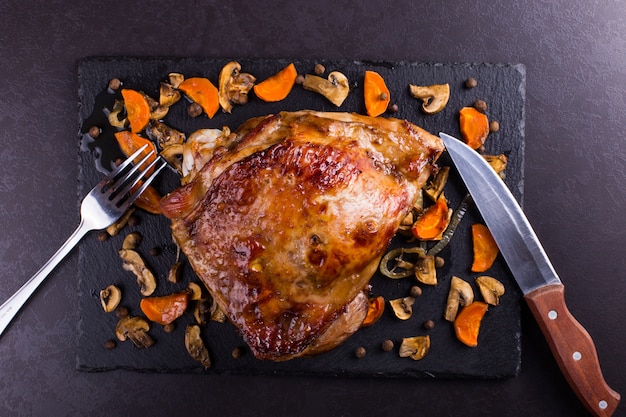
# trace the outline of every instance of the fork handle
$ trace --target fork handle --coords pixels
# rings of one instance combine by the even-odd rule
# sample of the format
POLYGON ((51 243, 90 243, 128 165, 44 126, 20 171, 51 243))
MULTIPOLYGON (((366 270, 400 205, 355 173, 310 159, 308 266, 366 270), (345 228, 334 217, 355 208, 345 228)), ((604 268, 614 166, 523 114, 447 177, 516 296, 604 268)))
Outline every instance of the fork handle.
POLYGON ((77 228, 61 247, 57 251, 41 268, 38 272, 33 275, 25 284, 0 306, 0 336, 4 332, 16 315, 36 290, 54 269, 69 253, 90 229, 82 220, 77 228))

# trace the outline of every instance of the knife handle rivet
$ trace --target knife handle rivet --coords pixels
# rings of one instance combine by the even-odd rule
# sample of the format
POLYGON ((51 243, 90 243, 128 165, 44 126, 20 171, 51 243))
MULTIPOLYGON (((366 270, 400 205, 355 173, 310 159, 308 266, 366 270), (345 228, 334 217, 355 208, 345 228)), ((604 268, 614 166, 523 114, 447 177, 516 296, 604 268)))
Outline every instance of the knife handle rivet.
POLYGON ((604 400, 601 400, 598 404, 599 408, 603 410, 607 408, 608 407, 608 403, 604 400))
POLYGON ((580 352, 576 351, 577 352, 574 352, 572 356, 575 361, 579 361, 582 357, 582 354, 580 352))
POLYGON ((555 320, 558 316, 557 312, 554 310, 550 310, 548 313, 548 318, 551 320, 555 320))

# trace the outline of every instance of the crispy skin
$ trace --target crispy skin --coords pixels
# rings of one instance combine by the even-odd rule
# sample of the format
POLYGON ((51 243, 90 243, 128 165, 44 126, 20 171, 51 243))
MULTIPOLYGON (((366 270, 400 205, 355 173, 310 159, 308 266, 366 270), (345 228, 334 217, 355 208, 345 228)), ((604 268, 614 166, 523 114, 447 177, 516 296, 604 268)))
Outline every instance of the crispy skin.
POLYGON ((241 126, 229 147, 218 150, 194 180, 165 197, 162 202, 163 213, 172 220, 173 235, 219 306, 237 327, 256 357, 278 361, 315 354, 334 348, 359 328, 366 314, 368 284, 400 222, 412 207, 418 191, 430 175, 443 148, 439 139, 407 121, 369 117, 355 114, 300 111, 252 119, 241 126))

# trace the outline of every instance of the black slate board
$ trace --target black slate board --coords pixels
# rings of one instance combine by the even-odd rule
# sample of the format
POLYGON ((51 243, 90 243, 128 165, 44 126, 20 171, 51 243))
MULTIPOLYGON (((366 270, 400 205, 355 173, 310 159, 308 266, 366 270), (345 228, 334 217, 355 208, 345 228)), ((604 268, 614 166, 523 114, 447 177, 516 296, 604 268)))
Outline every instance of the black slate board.
MULTIPOLYGON (((114 350, 104 349, 104 341, 115 338, 116 315, 104 313, 98 299, 99 291, 110 284, 118 284, 124 295, 122 303, 134 315, 142 315, 139 305, 140 295, 133 276, 122 270, 117 252, 126 233, 138 229, 144 238, 139 249, 155 272, 159 282, 155 295, 163 295, 185 288, 188 282, 198 280, 187 263, 181 284, 166 282, 167 271, 176 258, 176 249, 171 240, 167 219, 139 212, 140 224, 104 242, 98 241, 96 232, 87 236, 80 246, 78 275, 79 279, 77 369, 84 371, 101 371, 121 368, 145 372, 163 372, 364 376, 408 377, 491 378, 515 376, 519 373, 521 354, 520 293, 501 256, 487 273, 503 281, 507 291, 499 306, 490 308, 483 322, 477 348, 466 347, 455 338, 453 326, 442 318, 451 275, 457 275, 472 283, 478 274, 469 273, 471 258, 470 224, 481 221, 476 210, 471 207, 448 248, 441 253, 447 263, 438 272, 439 284, 435 287, 422 286, 423 294, 415 304, 413 317, 405 322, 396 319, 388 308, 376 325, 360 330, 335 350, 312 358, 277 363, 255 360, 232 325, 213 322, 203 329, 203 337, 211 354, 213 365, 207 371, 189 357, 184 346, 184 328, 194 320, 189 312, 177 320, 175 332, 166 333, 160 325, 153 325, 150 333, 157 342, 150 349, 139 350, 129 342, 119 342, 114 350), (402 338, 425 334, 431 336, 431 351, 421 362, 398 357, 398 348, 402 338), (383 352, 381 342, 385 339, 394 340, 396 348, 391 352, 383 352), (360 345, 368 350, 365 358, 357 359, 353 353, 360 345), (244 347, 242 357, 236 359, 230 354, 235 347, 244 347), (421 324, 428 319, 435 321, 434 329, 426 331, 421 324), (154 246, 162 249, 160 256, 151 256, 149 252, 154 246)), ((351 80, 354 88, 341 108, 337 109, 324 98, 297 86, 283 102, 265 104, 252 95, 246 106, 236 106, 231 115, 220 112, 211 120, 204 116, 194 119, 187 116, 184 103, 178 102, 164 120, 167 124, 188 134, 199 128, 235 128, 250 117, 286 110, 309 109, 365 113, 362 95, 362 82, 365 69, 377 71, 384 77, 399 110, 393 117, 405 118, 436 134, 441 131, 459 137, 458 110, 480 98, 488 102, 488 119, 500 122, 500 130, 489 137, 486 146, 487 154, 507 153, 509 160, 506 182, 521 203, 523 188, 525 70, 523 65, 302 60, 280 60, 238 59, 244 70, 263 80, 293 61, 300 73, 312 73, 315 64, 321 62, 329 71, 340 70, 351 80), (446 109, 435 115, 427 116, 420 111, 420 102, 409 96, 408 83, 422 85, 450 83, 451 97, 446 109), (467 89, 463 84, 469 76, 478 79, 477 88, 467 89)), ((108 79, 119 77, 127 88, 142 90, 153 97, 158 97, 158 86, 172 70, 189 76, 206 76, 216 84, 219 71, 229 59, 181 58, 94 57, 83 60, 79 66, 79 142, 79 201, 101 177, 95 162, 104 151, 106 159, 113 159, 119 151, 100 144, 110 139, 114 131, 106 122, 105 107, 112 105, 114 97, 107 89, 108 79), (94 142, 85 133, 95 124, 103 129, 102 135, 94 142)), ((389 299, 406 296, 410 287, 416 283, 415 279, 389 280, 377 274, 371 281, 373 294, 389 299)), ((453 169, 446 194, 452 208, 457 206, 466 191, 453 169)), ((179 183, 176 174, 168 171, 156 186, 163 193, 171 190, 179 183)), ((445 153, 440 160, 440 165, 451 165, 445 153)), ((391 245, 405 244, 403 238, 397 237, 391 245)))

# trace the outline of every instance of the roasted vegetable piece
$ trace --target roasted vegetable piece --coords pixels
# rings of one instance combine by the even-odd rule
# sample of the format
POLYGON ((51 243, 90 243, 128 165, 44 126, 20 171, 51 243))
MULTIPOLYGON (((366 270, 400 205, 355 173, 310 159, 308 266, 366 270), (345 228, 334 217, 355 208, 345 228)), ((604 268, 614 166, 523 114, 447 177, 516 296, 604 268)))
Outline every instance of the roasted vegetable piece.
POLYGON ((445 166, 440 168, 437 173, 434 177, 423 189, 424 193, 434 202, 436 202, 443 191, 448 179, 449 175, 450 167, 445 166))
POLYGON ((250 74, 240 72, 241 66, 238 62, 232 61, 223 66, 219 76, 219 102, 223 110, 227 113, 231 113, 234 104, 242 105, 248 103, 248 92, 253 88, 256 78, 250 74))
POLYGON ((418 239, 423 240, 439 240, 447 227, 450 217, 447 201, 443 193, 437 200, 435 204, 426 209, 413 225, 412 230, 413 235, 418 239))
POLYGON ((495 278, 487 276, 479 276, 475 281, 478 286, 482 296, 485 302, 491 305, 495 306, 499 304, 499 300, 501 296, 505 294, 505 289, 503 284, 495 278))
POLYGON ((109 285, 104 289, 100 291, 100 299, 102 307, 105 312, 111 312, 115 310, 119 304, 121 300, 122 295, 120 290, 117 286, 113 285, 109 285))
POLYGON ((504 178, 504 172, 506 168, 507 164, 507 157, 503 153, 499 155, 483 155, 484 158, 500 177, 504 178))
POLYGON ((484 316, 488 309, 488 304, 480 301, 475 301, 461 309, 454 322, 455 333, 458 339, 467 346, 474 347, 478 345, 478 339, 481 323, 484 316))
POLYGON ((465 143, 473 149, 478 149, 483 145, 489 133, 489 124, 487 116, 483 113, 480 112, 473 107, 463 107, 460 111, 460 116, 459 116, 461 136, 465 143))
POLYGON ((470 284, 460 278, 453 276, 451 280, 444 317, 447 321, 454 322, 458 312, 459 306, 465 306, 471 304, 474 300, 474 294, 470 284))
POLYGON ((201 338, 201 328, 197 325, 188 325, 185 334, 185 345, 188 352, 193 359, 202 364, 205 369, 211 368, 211 360, 207 349, 201 338))
POLYGON ((277 73, 257 84, 253 87, 255 95, 265 102, 273 102, 280 101, 286 98, 292 89, 297 76, 297 71, 294 64, 291 63, 277 73))
POLYGON ((410 248, 395 248, 385 254, 381 261, 379 268, 380 272, 388 278, 395 279, 405 278, 412 275, 415 270, 415 264, 404 259, 403 254, 416 254, 419 256, 425 256, 425 250, 419 247, 412 247, 410 248))
POLYGON ((441 84, 426 86, 420 86, 409 84, 409 88, 411 96, 422 100, 422 110, 427 114, 435 114, 444 109, 448 102, 450 94, 449 84, 441 84))
POLYGON ((209 79, 198 77, 194 77, 183 80, 178 87, 190 99, 199 105, 209 118, 213 117, 219 108, 219 96, 218 89, 213 85, 209 79))
POLYGON ((120 249, 118 252, 122 260, 122 266, 124 270, 131 272, 136 276, 137 282, 140 287, 141 294, 145 296, 149 296, 156 290, 156 280, 153 274, 146 265, 142 257, 135 250, 129 249, 120 249))
POLYGON ((145 319, 138 317, 125 316, 120 319, 116 327, 115 333, 118 340, 123 341, 130 339, 137 348, 147 348, 153 345, 154 341, 147 332, 149 331, 150 327, 149 323, 145 319))
POLYGON ((415 302, 415 298, 408 296, 410 297, 406 297, 390 300, 389 302, 392 309, 396 317, 402 320, 408 320, 412 315, 412 307, 415 302))
POLYGON ((160 84, 159 105, 165 107, 169 107, 176 103, 180 100, 181 96, 180 92, 170 84, 162 82, 160 84))
POLYGON ((378 297, 369 298, 368 303, 368 311, 366 316, 361 326, 362 327, 366 327, 370 326, 376 322, 382 315, 384 311, 385 303, 384 297, 380 296, 376 296, 378 297))
POLYGON ((302 85, 304 89, 321 94, 334 104, 335 106, 340 107, 347 97, 350 90, 348 79, 343 73, 336 71, 329 73, 328 79, 325 79, 316 75, 306 74, 302 85))
POLYGON ((485 272, 492 266, 499 252, 497 245, 487 226, 477 223, 471 226, 473 249, 473 262, 471 268, 471 272, 485 272))
POLYGON ((151 110, 148 102, 143 94, 134 90, 126 89, 122 89, 121 93, 124 100, 124 104, 127 113, 127 117, 131 127, 131 132, 136 133, 144 129, 150 119, 151 110))
POLYGON ((390 93, 382 76, 376 72, 372 71, 365 71, 364 80, 364 98, 367 115, 374 117, 379 116, 385 112, 390 102, 390 93))
POLYGON ((171 323, 182 315, 186 309, 188 304, 188 293, 185 291, 182 292, 158 297, 143 298, 140 302, 140 307, 142 311, 149 320, 162 325, 166 325, 171 323))
POLYGON ((435 264, 435 260, 434 256, 430 255, 425 255, 420 257, 416 263, 415 268, 415 275, 417 280, 422 283, 428 285, 437 285, 437 278, 435 264))
POLYGON ((430 349, 430 338, 427 334, 423 336, 418 336, 406 338, 403 338, 402 342, 399 349, 399 357, 409 357, 414 360, 420 360, 424 358, 430 349))

